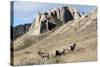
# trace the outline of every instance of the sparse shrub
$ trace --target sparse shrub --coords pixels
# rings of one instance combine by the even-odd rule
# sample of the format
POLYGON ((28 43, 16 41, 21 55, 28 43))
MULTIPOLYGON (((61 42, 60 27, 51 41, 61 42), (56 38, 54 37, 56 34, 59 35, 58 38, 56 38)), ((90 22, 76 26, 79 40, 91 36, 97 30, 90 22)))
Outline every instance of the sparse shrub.
POLYGON ((35 41, 33 40, 31 36, 27 36, 23 38, 22 41, 21 41, 17 44, 14 45, 14 50, 19 50, 24 49, 32 45, 32 43, 33 45, 35 41))
POLYGON ((30 46, 35 42, 32 38, 31 36, 26 36, 28 37, 24 37, 23 42, 24 46, 23 44, 23 49, 30 46))
POLYGON ((41 59, 42 60, 37 63, 41 64, 56 64, 60 62, 61 58, 61 56, 56 56, 58 57, 54 57, 47 59, 49 58, 45 58, 41 59))
POLYGON ((28 51, 25 51, 25 54, 30 54, 32 52, 28 51))

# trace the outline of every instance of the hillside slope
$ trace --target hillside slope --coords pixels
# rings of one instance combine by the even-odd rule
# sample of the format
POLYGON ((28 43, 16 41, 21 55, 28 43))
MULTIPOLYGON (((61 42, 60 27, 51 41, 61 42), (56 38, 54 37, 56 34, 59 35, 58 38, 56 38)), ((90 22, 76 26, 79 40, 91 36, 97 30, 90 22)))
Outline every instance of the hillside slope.
MULTIPOLYGON (((77 19, 70 21, 67 23, 58 28, 53 32, 51 33, 46 37, 40 41, 33 44, 29 46, 25 46, 28 48, 23 49, 23 48, 20 50, 14 51, 14 65, 20 65, 37 64, 41 64, 48 63, 46 64, 53 63, 64 63, 73 62, 90 61, 96 61, 97 59, 97 14, 96 10, 86 15, 84 15, 78 19, 77 19), (60 57, 55 59, 56 58, 49 59, 51 60, 45 59, 41 59, 41 57, 36 53, 40 50, 46 51, 53 54, 55 51, 55 50, 59 49, 58 50, 63 48, 65 49, 67 48, 72 44, 75 43, 77 44, 75 51, 66 54, 61 56, 60 57), (57 62, 58 61, 60 62, 57 62)), ((26 35, 27 34, 23 35, 26 36, 26 35)), ((29 34, 28 32, 27 35, 29 34)), ((28 40, 27 42, 29 42, 28 40)))

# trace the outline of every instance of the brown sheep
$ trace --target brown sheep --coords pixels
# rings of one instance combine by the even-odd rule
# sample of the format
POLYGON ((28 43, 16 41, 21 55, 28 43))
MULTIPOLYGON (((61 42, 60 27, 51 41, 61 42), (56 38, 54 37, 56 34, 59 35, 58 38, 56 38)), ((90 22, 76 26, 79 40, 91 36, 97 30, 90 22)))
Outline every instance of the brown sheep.
POLYGON ((69 51, 74 51, 76 47, 76 43, 75 43, 69 47, 69 51))
POLYGON ((56 50, 56 56, 60 56, 64 54, 65 53, 65 49, 59 49, 61 50, 56 50))
POLYGON ((38 54, 39 55, 43 58, 49 58, 49 53, 47 52, 39 51, 38 54))

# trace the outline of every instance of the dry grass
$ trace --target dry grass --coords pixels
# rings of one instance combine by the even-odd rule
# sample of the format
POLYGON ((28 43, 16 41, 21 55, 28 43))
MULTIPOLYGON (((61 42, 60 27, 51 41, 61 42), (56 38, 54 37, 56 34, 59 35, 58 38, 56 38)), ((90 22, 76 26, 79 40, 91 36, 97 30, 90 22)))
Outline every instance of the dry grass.
POLYGON ((30 53, 31 54, 24 54, 24 56, 20 56, 14 59, 15 64, 14 62, 15 67, 16 66, 25 65, 32 65, 45 64, 52 64, 56 63, 54 64, 60 63, 61 59, 61 56, 54 57, 46 58, 41 58, 39 55, 30 53))
POLYGON ((20 50, 21 50, 26 48, 30 46, 34 43, 36 42, 31 38, 33 37, 27 36, 26 37, 25 36, 21 42, 20 40, 20 43, 16 45, 14 45, 14 50, 17 50, 15 51, 20 50))
POLYGON ((38 38, 37 42, 35 43, 28 38, 27 39, 23 41, 25 45, 20 45, 19 44, 19 48, 21 47, 22 50, 16 51, 14 51, 14 65, 30 65, 37 64, 35 65, 40 64, 49 64, 60 63, 75 62, 79 62, 92 61, 96 61, 97 59, 97 30, 96 15, 97 14, 93 13, 87 17, 86 18, 85 20, 84 17, 82 17, 77 20, 70 21, 70 23, 65 24, 60 27, 53 32, 48 36, 43 36, 46 38, 40 39, 42 38, 38 38), (37 56, 37 51, 41 50, 45 50, 49 52, 50 53, 51 53, 55 50, 57 49, 66 48, 71 44, 73 43, 76 43, 77 45, 77 47, 75 51, 64 55, 62 56, 56 57, 52 57, 48 59, 46 58, 42 59, 44 58, 41 58, 38 54, 37 56), (24 49, 22 49, 23 46, 26 48, 24 49), (32 46, 29 46, 30 45, 32 46))

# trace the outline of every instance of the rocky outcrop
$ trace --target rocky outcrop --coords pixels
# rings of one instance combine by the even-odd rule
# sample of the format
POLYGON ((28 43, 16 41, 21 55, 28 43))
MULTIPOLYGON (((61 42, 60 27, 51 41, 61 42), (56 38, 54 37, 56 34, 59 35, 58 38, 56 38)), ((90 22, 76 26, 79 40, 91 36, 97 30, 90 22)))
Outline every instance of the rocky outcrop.
POLYGON ((81 16, 78 10, 74 8, 70 7, 58 7, 60 8, 56 8, 51 10, 47 12, 46 11, 42 13, 39 12, 35 20, 35 23, 32 23, 31 28, 30 26, 30 31, 33 31, 33 35, 39 35, 39 34, 47 32, 53 29, 58 26, 58 27, 65 23, 69 22, 70 21, 78 18, 81 17, 81 16))
POLYGON ((28 31, 30 26, 31 26, 31 23, 28 24, 20 25, 13 27, 11 25, 11 31, 13 34, 11 36, 12 41, 13 40, 22 35, 28 31))

